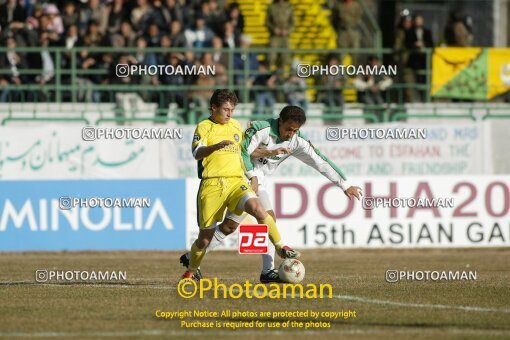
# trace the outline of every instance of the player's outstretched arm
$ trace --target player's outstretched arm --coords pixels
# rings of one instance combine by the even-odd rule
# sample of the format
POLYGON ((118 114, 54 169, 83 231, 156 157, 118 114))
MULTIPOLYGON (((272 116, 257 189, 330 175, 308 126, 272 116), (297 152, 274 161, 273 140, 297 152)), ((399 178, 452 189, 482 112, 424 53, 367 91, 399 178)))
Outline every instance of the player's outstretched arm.
POLYGON ((256 148, 251 154, 251 158, 259 158, 264 157, 262 158, 274 156, 281 154, 290 154, 291 150, 287 148, 283 147, 271 150, 261 147, 256 148))
POLYGON ((227 146, 228 145, 235 143, 229 140, 224 140, 216 144, 209 146, 202 146, 197 149, 194 155, 196 160, 199 160, 206 157, 210 155, 215 151, 219 150, 227 146))
POLYGON ((361 192, 361 188, 357 186, 351 186, 344 191, 345 194, 350 200, 355 197, 356 198, 359 200, 360 200, 362 195, 361 192))
POLYGON ((298 136, 298 148, 294 151, 293 156, 294 156, 306 164, 312 167, 318 171, 324 176, 341 188, 349 199, 356 198, 359 200, 361 197, 361 188, 354 186, 347 187, 347 180, 345 176, 338 166, 334 164, 331 160, 314 147, 310 142, 301 136, 298 136))

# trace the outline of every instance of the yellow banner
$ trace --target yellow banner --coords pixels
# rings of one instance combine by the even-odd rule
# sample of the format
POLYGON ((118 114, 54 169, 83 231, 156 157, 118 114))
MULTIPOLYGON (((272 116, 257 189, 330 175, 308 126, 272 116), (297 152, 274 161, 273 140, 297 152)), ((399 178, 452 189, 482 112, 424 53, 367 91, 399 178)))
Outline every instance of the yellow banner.
POLYGON ((442 98, 453 98, 473 100, 489 100, 510 90, 510 49, 503 49, 489 48, 485 49, 477 48, 436 48, 433 55, 431 96, 442 98))
POLYGON ((473 61, 481 52, 481 48, 435 48, 432 60, 433 69, 432 76, 432 86, 431 93, 433 96, 437 94, 437 92, 447 84, 473 61))
POLYGON ((487 96, 489 100, 497 96, 510 90, 510 49, 500 49, 493 48, 489 49, 488 62, 488 87, 487 96))

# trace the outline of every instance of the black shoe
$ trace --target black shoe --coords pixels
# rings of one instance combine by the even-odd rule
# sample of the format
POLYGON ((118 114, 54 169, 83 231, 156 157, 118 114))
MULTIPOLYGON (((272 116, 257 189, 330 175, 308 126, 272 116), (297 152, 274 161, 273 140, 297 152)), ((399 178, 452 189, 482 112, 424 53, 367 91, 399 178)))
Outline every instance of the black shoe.
MULTIPOLYGON (((180 263, 186 268, 188 268, 190 263, 190 261, 189 256, 190 256, 189 252, 187 252, 180 257, 180 263)), ((194 278, 197 280, 201 280, 203 277, 199 267, 194 275, 194 278)))
POLYGON ((278 271, 274 269, 273 269, 265 273, 261 273, 260 278, 260 282, 263 283, 282 283, 285 282, 281 280, 279 276, 278 271))

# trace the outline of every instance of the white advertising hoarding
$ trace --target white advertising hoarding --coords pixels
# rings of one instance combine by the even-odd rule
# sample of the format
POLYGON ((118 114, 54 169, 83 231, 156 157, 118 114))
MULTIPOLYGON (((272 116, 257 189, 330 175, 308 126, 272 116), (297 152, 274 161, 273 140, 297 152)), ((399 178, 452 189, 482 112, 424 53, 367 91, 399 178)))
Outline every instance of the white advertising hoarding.
MULTIPOLYGON (((43 125, 39 127, 0 127, 0 179, 70 179, 189 178, 197 178, 197 164, 190 152, 195 126, 179 126, 183 138, 167 139, 104 139, 86 142, 82 138, 82 127, 61 125, 43 125)), ((396 176, 466 174, 493 174, 493 157, 490 136, 490 125, 485 122, 420 126, 398 125, 370 125, 369 129, 387 128, 426 129, 426 139, 359 139, 347 138, 336 140, 327 140, 327 129, 323 127, 306 127, 302 129, 312 143, 342 169, 347 176, 396 176)), ((297 176, 320 177, 315 170, 291 157, 277 169, 275 176, 297 176)))
MULTIPOLYGON (((412 176, 408 177, 352 177, 351 184, 362 187, 365 197, 387 197, 403 199, 409 199, 407 205, 413 205, 413 198, 418 205, 420 199, 436 199, 437 207, 375 207, 371 209, 364 209, 362 202, 347 199, 343 192, 325 179, 300 177, 284 178, 272 178, 268 180, 268 189, 277 219, 277 224, 285 242, 297 248, 336 247, 341 248, 362 247, 370 248, 393 247, 413 248, 418 247, 465 247, 510 246, 510 176, 432 176, 422 177, 412 176)), ((187 180, 188 191, 187 242, 188 248, 199 230, 196 224, 196 192, 199 181, 187 180)), ((235 249, 237 242, 235 235, 227 238, 224 248, 235 249)))
POLYGON ((82 127, 59 125, 46 125, 39 127, 0 127, 0 179, 87 179, 160 178, 159 162, 160 156, 160 141, 144 139, 104 139, 89 141, 82 139, 82 127))

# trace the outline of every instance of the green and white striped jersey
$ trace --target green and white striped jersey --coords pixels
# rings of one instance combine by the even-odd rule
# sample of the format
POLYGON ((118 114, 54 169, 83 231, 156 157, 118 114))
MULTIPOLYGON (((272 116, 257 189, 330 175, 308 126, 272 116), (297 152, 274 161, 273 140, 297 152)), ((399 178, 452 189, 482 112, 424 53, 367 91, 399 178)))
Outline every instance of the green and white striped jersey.
POLYGON ((242 155, 246 170, 247 177, 250 179, 255 176, 259 178, 259 182, 264 181, 264 177, 273 173, 279 165, 289 157, 294 157, 317 170, 324 176, 334 183, 344 191, 349 187, 346 182, 346 177, 336 165, 317 149, 312 144, 299 130, 289 141, 282 141, 279 137, 279 118, 274 118, 263 121, 258 121, 252 122, 250 127, 246 130, 242 146, 242 155), (263 158, 251 159, 250 154, 259 147, 261 147, 272 150, 282 147, 287 148, 291 150, 291 154, 284 154, 263 158))

